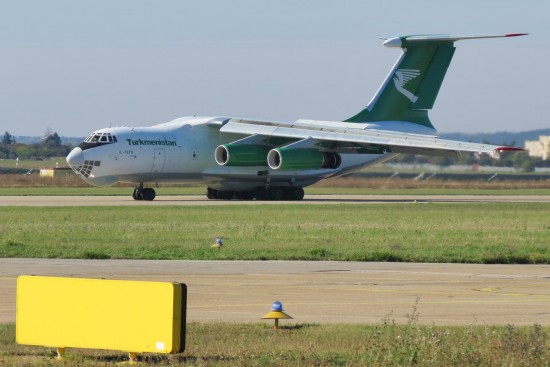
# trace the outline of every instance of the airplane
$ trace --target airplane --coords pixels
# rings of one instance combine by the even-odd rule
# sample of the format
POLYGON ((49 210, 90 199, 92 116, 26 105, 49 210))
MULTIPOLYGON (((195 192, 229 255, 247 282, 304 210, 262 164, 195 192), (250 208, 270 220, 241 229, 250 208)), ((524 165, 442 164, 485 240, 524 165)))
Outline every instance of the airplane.
POLYGON ((383 46, 402 49, 401 55, 367 106, 356 114, 342 121, 329 121, 301 119, 289 122, 233 117, 184 117, 149 127, 111 127, 94 131, 66 157, 67 163, 81 179, 94 186, 106 186, 121 182, 136 184, 132 197, 136 200, 153 201, 157 193, 151 186, 157 183, 176 182, 203 182, 206 186, 208 199, 273 200, 303 200, 304 188, 326 178, 347 175, 368 166, 384 162, 401 153, 425 155, 459 156, 463 152, 487 153, 497 157, 500 152, 522 150, 518 148, 440 139, 428 115, 428 111, 432 109, 455 50, 454 43, 463 40, 523 36, 527 33, 498 35, 418 35, 384 38, 383 46))

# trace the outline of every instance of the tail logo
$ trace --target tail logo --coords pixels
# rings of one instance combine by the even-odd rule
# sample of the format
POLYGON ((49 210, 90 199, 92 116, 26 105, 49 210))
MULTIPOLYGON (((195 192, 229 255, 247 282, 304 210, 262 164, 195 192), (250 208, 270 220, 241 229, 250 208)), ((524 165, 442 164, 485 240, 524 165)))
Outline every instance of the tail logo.
POLYGON ((396 89, 413 103, 417 101, 418 97, 403 87, 411 80, 419 76, 420 74, 420 70, 410 69, 398 69, 395 73, 393 79, 396 89))

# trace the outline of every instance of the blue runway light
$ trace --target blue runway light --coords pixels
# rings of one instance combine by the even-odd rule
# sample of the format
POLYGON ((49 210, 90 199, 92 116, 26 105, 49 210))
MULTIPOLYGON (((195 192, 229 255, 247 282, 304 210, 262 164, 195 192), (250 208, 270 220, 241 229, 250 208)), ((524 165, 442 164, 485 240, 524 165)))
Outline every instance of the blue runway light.
POLYGON ((281 319, 292 319, 292 317, 284 312, 283 311, 283 306, 281 302, 280 301, 276 301, 272 303, 271 312, 270 312, 262 317, 262 319, 273 319, 275 323, 273 329, 276 330, 278 329, 278 320, 281 319))
POLYGON ((210 247, 214 248, 219 249, 224 245, 221 237, 216 237, 215 244, 214 244, 210 247))

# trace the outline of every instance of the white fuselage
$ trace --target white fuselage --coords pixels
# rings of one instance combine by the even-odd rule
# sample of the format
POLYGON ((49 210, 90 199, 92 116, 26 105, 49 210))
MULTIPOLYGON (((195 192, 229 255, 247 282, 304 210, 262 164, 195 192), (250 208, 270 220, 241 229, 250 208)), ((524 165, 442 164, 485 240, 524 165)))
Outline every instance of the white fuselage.
MULTIPOLYGON (((117 182, 142 183, 183 182, 202 182, 213 188, 220 190, 251 190, 261 185, 280 186, 308 186, 324 178, 338 176, 352 172, 369 165, 390 159, 395 154, 341 154, 342 164, 335 169, 273 170, 266 165, 246 167, 224 166, 217 163, 214 156, 215 147, 238 140, 245 136, 219 132, 223 118, 199 117, 188 117, 149 127, 119 127, 102 129, 92 133, 85 142, 71 152, 67 158, 68 163, 83 180, 94 186, 108 186, 117 182)), ((356 124, 340 123, 351 125, 357 129, 365 129, 367 124, 356 124)), ((404 126, 397 126, 402 130, 404 126)))

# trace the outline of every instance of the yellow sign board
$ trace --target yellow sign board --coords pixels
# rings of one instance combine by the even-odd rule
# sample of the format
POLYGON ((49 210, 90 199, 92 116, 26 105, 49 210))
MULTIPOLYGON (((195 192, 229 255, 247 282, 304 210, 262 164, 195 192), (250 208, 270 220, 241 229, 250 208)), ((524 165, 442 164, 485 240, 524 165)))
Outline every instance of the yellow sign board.
POLYGON ((21 276, 17 278, 16 339, 18 344, 37 345, 62 348, 67 347, 118 350, 129 352, 182 353, 185 348, 186 304, 187 290, 185 284, 158 282, 128 281, 29 276, 21 276))

